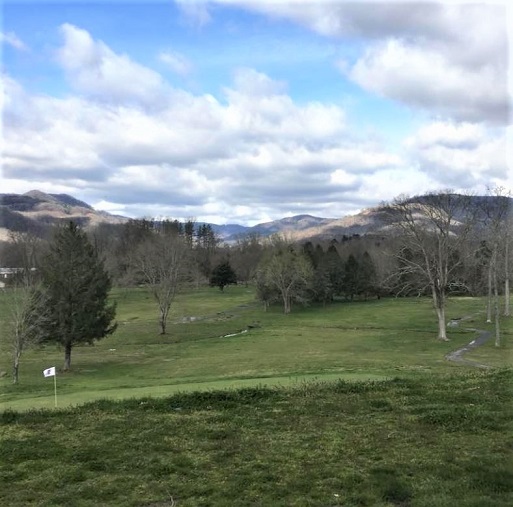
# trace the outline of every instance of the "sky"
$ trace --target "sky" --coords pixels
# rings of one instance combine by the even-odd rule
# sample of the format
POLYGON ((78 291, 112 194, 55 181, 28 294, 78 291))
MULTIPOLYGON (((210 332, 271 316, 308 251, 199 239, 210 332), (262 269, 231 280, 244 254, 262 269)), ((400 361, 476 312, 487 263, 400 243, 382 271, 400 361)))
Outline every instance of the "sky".
POLYGON ((0 193, 22 193, 32 190, 69 194, 99 209, 131 217, 161 217, 249 225, 304 213, 322 217, 338 218, 398 197, 443 190, 483 194, 494 186, 513 191, 513 129, 510 116, 511 96, 513 9, 507 2, 405 1, 287 1, 247 0, 69 1, 3 0, 0 38, 2 67, 0 105, 2 109, 0 193))

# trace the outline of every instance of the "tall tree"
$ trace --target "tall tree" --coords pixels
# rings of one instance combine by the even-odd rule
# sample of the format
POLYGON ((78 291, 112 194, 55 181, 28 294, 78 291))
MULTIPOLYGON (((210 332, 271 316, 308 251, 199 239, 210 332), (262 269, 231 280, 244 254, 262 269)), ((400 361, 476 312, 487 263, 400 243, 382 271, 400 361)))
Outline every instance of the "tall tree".
POLYGON ((470 197, 446 192, 442 192, 414 198, 400 197, 383 209, 399 235, 398 248, 395 253, 400 264, 401 274, 412 274, 429 287, 438 322, 438 340, 447 341, 445 312, 448 287, 454 274, 462 261, 462 257, 454 254, 461 250, 471 231, 474 223, 470 197))
POLYGON ((351 300, 359 293, 359 275, 360 269, 359 264, 357 260, 353 254, 350 254, 345 264, 344 269, 344 285, 345 291, 351 300))
POLYGON ((377 291, 377 283, 376 276, 377 278, 376 268, 372 258, 369 253, 365 251, 360 260, 359 265, 359 283, 358 292, 364 295, 366 299, 370 294, 375 294, 377 291))
MULTIPOLYGON (((494 314, 495 332, 495 345, 499 347, 501 343, 500 322, 499 287, 499 278, 502 274, 500 267, 501 259, 507 267, 509 252, 509 218, 511 211, 511 198, 502 187, 498 187, 490 191, 491 195, 482 199, 481 204, 481 210, 483 217, 485 235, 487 236, 487 242, 490 246, 490 254, 488 257, 488 291, 487 322, 492 322, 492 313, 494 314)), ((509 295, 509 269, 506 268, 504 284, 505 292, 508 292, 506 300, 509 295)))
POLYGON ((42 326, 46 341, 56 341, 64 347, 64 370, 69 370, 71 366, 71 354, 73 346, 82 343, 91 343, 112 334, 116 328, 114 321, 115 313, 115 305, 108 302, 108 294, 111 287, 111 281, 105 269, 102 261, 82 230, 70 221, 67 225, 58 229, 50 246, 50 251, 44 261, 42 269, 42 285, 46 300, 46 306, 50 314, 42 326))

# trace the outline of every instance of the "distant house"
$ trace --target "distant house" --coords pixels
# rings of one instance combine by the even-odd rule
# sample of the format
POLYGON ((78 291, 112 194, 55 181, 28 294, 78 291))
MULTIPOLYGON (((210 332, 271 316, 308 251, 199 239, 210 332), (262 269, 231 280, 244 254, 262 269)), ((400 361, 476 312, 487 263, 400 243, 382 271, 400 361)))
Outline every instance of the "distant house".
MULTIPOLYGON (((9 279, 16 275, 16 274, 24 272, 24 268, 18 268, 0 267, 0 281, 9 279)), ((32 272, 36 271, 36 268, 29 268, 32 272)), ((4 285, 5 287, 5 282, 4 285)))
POLYGON ((23 268, 0 268, 0 279, 7 279, 13 276, 18 273, 23 272, 23 268))

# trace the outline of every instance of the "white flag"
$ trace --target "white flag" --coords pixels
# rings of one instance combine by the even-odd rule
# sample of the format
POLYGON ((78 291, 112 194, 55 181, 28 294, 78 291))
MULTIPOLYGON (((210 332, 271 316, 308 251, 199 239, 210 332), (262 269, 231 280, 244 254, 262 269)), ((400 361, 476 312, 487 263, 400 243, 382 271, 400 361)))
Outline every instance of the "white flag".
POLYGON ((56 371, 55 367, 50 367, 52 368, 45 369, 43 372, 44 377, 56 376, 56 371))

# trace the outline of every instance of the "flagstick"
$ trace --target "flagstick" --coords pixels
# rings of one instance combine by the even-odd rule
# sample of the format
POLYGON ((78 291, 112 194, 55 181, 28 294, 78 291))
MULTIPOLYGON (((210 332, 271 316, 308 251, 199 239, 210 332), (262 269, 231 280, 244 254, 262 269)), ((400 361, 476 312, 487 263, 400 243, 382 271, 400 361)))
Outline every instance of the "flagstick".
POLYGON ((57 408, 57 395, 56 378, 56 373, 54 376, 54 392, 55 404, 55 408, 57 408))

